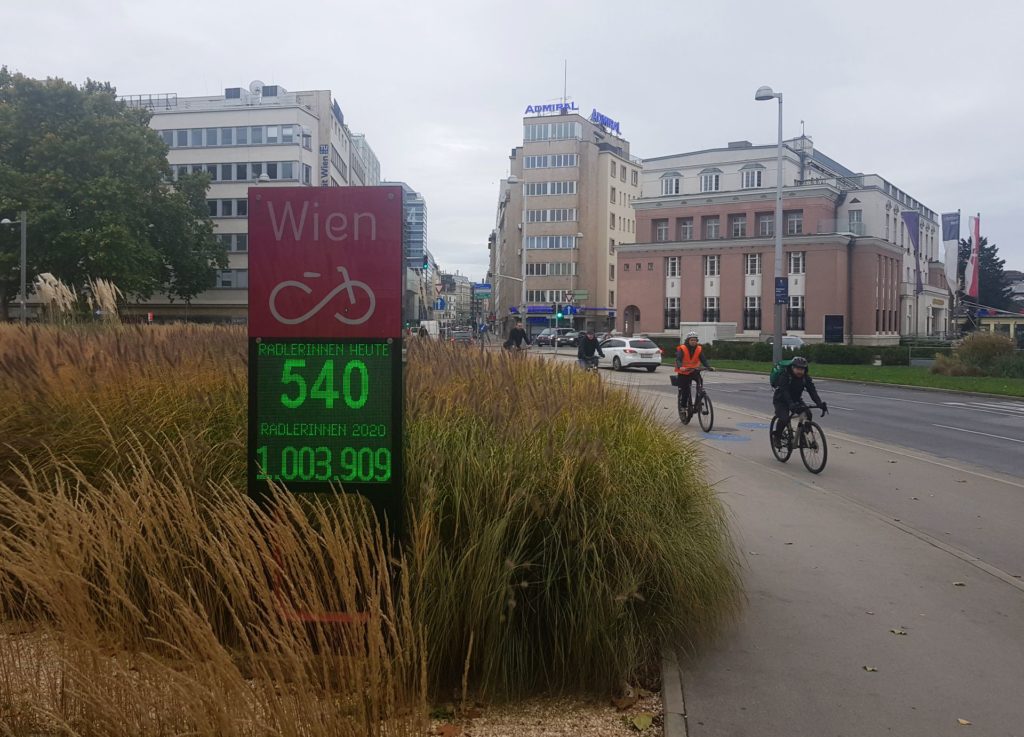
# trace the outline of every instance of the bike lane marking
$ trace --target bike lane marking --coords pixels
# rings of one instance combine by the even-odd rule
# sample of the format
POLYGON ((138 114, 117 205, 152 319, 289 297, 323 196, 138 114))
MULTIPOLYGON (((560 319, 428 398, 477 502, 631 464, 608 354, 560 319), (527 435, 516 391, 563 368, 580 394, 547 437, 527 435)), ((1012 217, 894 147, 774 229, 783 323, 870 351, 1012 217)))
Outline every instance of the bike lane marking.
POLYGON ((1024 443, 1024 440, 1012 438, 1004 436, 961 428, 954 427, 940 424, 932 423, 932 426, 947 429, 978 435, 1005 440, 1018 443, 1024 443))

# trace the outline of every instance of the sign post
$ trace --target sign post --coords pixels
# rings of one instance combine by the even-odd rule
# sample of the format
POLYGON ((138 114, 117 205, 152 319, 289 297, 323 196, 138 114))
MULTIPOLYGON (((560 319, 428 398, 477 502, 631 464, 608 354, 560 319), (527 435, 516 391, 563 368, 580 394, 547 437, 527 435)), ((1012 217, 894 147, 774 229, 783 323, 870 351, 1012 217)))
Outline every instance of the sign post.
POLYGON ((402 237, 402 192, 399 187, 327 188, 292 187, 249 190, 249 375, 248 490, 260 502, 269 499, 272 484, 294 493, 331 493, 339 490, 364 495, 394 536, 400 534, 403 508, 401 299, 403 270, 402 237))

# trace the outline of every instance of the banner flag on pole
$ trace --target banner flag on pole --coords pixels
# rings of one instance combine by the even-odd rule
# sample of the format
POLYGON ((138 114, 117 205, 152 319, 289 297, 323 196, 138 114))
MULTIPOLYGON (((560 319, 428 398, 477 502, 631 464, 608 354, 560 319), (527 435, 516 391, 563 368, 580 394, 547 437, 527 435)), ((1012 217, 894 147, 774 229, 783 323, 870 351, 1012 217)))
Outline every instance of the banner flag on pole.
POLYGON ((904 210, 901 214, 908 231, 911 240, 915 262, 915 275, 916 279, 915 290, 915 294, 919 294, 923 292, 923 287, 922 276, 920 266, 920 214, 915 211, 908 211, 904 210))
POLYGON ((945 277, 951 291, 956 292, 958 284, 958 270, 960 223, 960 212, 951 213, 943 213, 941 217, 944 252, 945 277))
POLYGON ((979 295, 978 265, 980 248, 980 216, 969 216, 969 228, 971 233, 972 243, 971 253, 966 267, 965 274, 964 290, 967 296, 977 298, 979 295))

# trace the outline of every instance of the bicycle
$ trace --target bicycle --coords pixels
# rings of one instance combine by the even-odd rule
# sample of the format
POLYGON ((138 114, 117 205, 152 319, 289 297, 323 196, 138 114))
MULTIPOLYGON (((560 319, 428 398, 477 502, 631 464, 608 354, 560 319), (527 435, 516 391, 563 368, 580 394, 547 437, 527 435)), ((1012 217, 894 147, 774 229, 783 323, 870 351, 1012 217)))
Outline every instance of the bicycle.
POLYGON ((801 458, 808 471, 814 474, 820 473, 826 466, 828 454, 826 437, 821 427, 813 421, 812 408, 821 408, 823 417, 828 411, 819 404, 809 405, 803 404, 797 411, 792 412, 781 432, 780 445, 775 444, 774 435, 780 418, 773 417, 770 427, 770 441, 773 453, 777 460, 784 463, 788 461, 794 449, 799 448, 801 458), (795 429, 793 426, 793 417, 802 417, 795 429))
POLYGON ((596 355, 579 359, 578 359, 580 366, 587 372, 598 373, 598 357, 596 355))
MULTIPOLYGON (((703 368, 693 369, 693 382, 695 386, 694 395, 692 402, 688 391, 685 397, 681 387, 678 392, 677 403, 678 412, 681 422, 685 425, 689 424, 693 414, 697 414, 698 419, 701 429, 707 434, 713 429, 714 417, 713 403, 704 389, 702 376, 703 368)), ((679 375, 675 374, 673 383, 677 383, 679 375)))

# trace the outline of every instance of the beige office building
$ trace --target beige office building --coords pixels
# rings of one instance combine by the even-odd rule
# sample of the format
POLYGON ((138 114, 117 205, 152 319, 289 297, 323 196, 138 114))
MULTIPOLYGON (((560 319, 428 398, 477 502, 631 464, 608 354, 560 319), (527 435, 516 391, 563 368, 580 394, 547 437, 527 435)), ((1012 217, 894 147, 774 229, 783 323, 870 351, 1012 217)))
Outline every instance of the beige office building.
POLYGON ((168 159, 173 176, 200 171, 208 173, 212 182, 206 198, 217 236, 229 254, 229 268, 217 272, 214 286, 186 304, 155 295, 149 302, 126 309, 127 314, 152 312, 157 321, 177 320, 245 322, 248 302, 248 189, 253 186, 374 186, 380 184, 380 164, 364 137, 350 132, 341 109, 330 90, 289 92, 280 86, 255 81, 244 87, 226 88, 223 95, 179 98, 176 94, 131 95, 120 98, 130 105, 148 108, 152 114, 149 126, 158 132, 168 147, 168 159))
POLYGON ((632 203, 641 193, 641 161, 630 156, 629 143, 620 135, 618 123, 595 111, 587 118, 579 114, 574 103, 529 107, 523 119, 523 144, 511 150, 509 176, 501 182, 495 229, 489 238, 491 283, 498 331, 507 332, 515 320, 522 318, 531 335, 554 324, 552 305, 572 304, 576 311, 559 322, 560 327, 612 329, 618 309, 615 247, 635 241, 636 226, 632 203))

